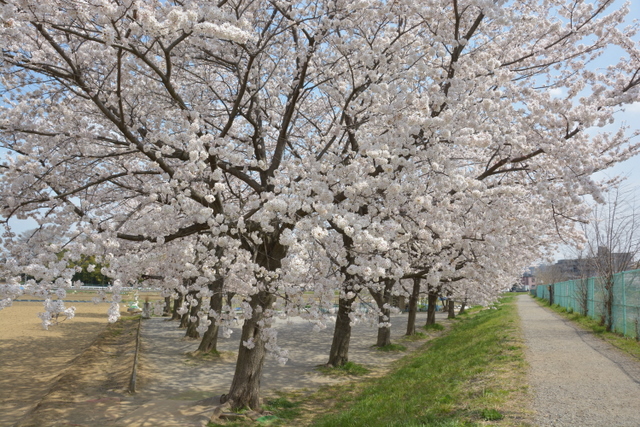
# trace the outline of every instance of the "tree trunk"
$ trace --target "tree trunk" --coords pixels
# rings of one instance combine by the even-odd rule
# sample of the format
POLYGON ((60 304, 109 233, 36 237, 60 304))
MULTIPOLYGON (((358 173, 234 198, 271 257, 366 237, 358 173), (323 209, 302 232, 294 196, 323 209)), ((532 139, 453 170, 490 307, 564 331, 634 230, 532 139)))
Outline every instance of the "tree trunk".
MULTIPOLYGON (((186 313, 185 313, 181 316, 179 328, 181 329, 188 328, 190 321, 189 317, 193 308, 190 304, 186 313)), ((187 304, 190 301, 192 301, 192 298, 195 298, 195 292, 190 291, 184 298, 183 300, 183 304, 187 304), (188 297, 191 296, 191 298, 188 297)))
POLYGON ((174 300, 174 304, 172 314, 172 316, 170 320, 174 321, 179 320, 181 320, 181 316, 182 315, 178 314, 178 310, 182 304, 184 296, 180 294, 178 298, 174 300))
POLYGON ((577 283, 579 284, 577 292, 578 293, 577 298, 579 302, 579 306, 580 314, 584 316, 588 316, 588 302, 589 292, 588 279, 583 278, 577 283))
POLYGON ((417 313, 418 302, 420 289, 420 285, 421 279, 416 277, 413 281, 413 286, 412 293, 409 300, 409 309, 406 334, 408 336, 415 335, 416 331, 415 328, 415 324, 417 313))
POLYGON ((163 316, 169 316, 171 313, 171 297, 169 296, 164 298, 165 302, 165 303, 163 311, 163 316))
POLYGON ((461 304, 460 311, 459 309, 458 316, 464 313, 465 312, 467 300, 465 299, 464 299, 461 304))
MULTIPOLYGON (((244 408, 259 409, 260 405, 259 398, 260 383, 266 351, 265 342, 262 337, 264 314, 267 310, 271 310, 276 300, 276 296, 266 290, 262 290, 251 296, 249 304, 252 309, 252 318, 245 320, 242 329, 242 334, 235 371, 229 393, 220 397, 221 403, 230 402, 232 409, 236 410, 244 408), (244 343, 252 339, 253 348, 247 348, 244 343)), ((269 271, 275 271, 282 266, 281 261, 286 256, 287 248, 279 243, 279 232, 269 236, 263 234, 263 243, 258 250, 245 242, 245 249, 255 251, 256 263, 269 271)))
POLYGON ((234 292, 227 292, 226 295, 227 305, 232 308, 233 308, 233 297, 237 294, 234 292))
POLYGON ((613 292, 614 284, 614 278, 612 275, 609 277, 607 277, 605 282, 604 303, 606 320, 605 324, 607 333, 613 331, 613 308, 614 290, 613 292))
POLYGON ((432 325, 436 323, 436 318, 435 314, 436 310, 436 306, 438 299, 438 294, 434 292, 428 292, 428 301, 427 318, 426 325, 432 325))
MULTIPOLYGON (((204 334, 196 353, 217 353, 217 345, 219 326, 215 318, 210 316, 207 318, 211 322, 207 330, 204 334)), ((223 279, 219 279, 212 283, 210 288, 213 292, 210 301, 210 308, 217 313, 220 313, 222 309, 223 299, 223 279)))
MULTIPOLYGON (((390 326, 385 326, 383 327, 378 327, 378 331, 377 338, 376 347, 383 347, 391 345, 391 333, 390 326)), ((389 310, 386 310, 387 314, 379 316, 379 323, 385 322, 385 315, 388 319, 389 310)))
POLYGON ((451 299, 451 297, 449 297, 448 302, 448 319, 455 319, 455 315, 454 300, 451 299))
POLYGON ((264 317, 264 311, 272 306, 276 299, 274 295, 261 290, 258 294, 252 296, 250 303, 253 310, 252 318, 245 320, 242 330, 242 334, 235 371, 232 384, 229 393, 220 397, 221 403, 229 402, 233 410, 248 408, 256 410, 260 408, 259 396, 260 382, 264 360, 266 353, 265 344, 261 332, 262 328, 259 323, 264 317), (253 349, 243 344, 253 338, 253 349), (259 306, 261 310, 255 310, 259 306))
POLYGON ((197 339, 200 338, 200 335, 196 328, 199 326, 199 319, 198 314, 200 307, 201 302, 201 298, 196 298, 194 294, 192 301, 197 301, 197 304, 190 306, 188 322, 185 337, 197 339), (192 319, 194 316, 196 319, 194 322, 192 319))
POLYGON ((549 293, 549 304, 550 306, 554 304, 554 287, 553 285, 549 285, 548 287, 549 293))
POLYGON ((340 299, 331 349, 329 359, 327 366, 336 367, 345 365, 348 361, 348 354, 351 331, 351 320, 349 316, 351 312, 353 302, 355 301, 355 297, 348 299, 340 299))
MULTIPOLYGON (((369 290, 372 295, 381 313, 379 317, 379 324, 388 323, 390 319, 390 310, 389 306, 391 298, 391 291, 395 281, 387 279, 384 283, 384 288, 378 291, 369 290)), ((378 330, 376 346, 381 347, 387 346, 391 344, 391 339, 390 326, 387 325, 382 327, 378 326, 378 330)))
POLYGON ((179 329, 185 329, 188 327, 189 321, 189 316, 190 312, 188 311, 182 315, 180 319, 179 329))

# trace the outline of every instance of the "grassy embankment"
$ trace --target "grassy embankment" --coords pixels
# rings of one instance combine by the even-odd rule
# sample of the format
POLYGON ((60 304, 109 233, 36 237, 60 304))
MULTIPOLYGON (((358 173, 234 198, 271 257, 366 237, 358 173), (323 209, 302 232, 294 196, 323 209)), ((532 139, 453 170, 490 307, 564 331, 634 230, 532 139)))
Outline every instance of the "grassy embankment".
MULTIPOLYGON (((631 338, 625 337, 620 334, 613 332, 607 332, 605 326, 596 320, 572 311, 558 305, 554 304, 551 309, 565 318, 575 323, 584 329, 592 331, 595 335, 599 337, 625 352, 635 357, 640 359, 640 342, 631 338)), ((535 298, 539 305, 549 307, 548 301, 541 298, 535 298)))
MULTIPOLYGON (((275 415, 264 418, 264 424, 279 426, 293 426, 310 425, 319 427, 354 426, 456 426, 495 425, 507 426, 528 425, 526 370, 514 296, 507 296, 493 309, 484 310, 459 317, 450 332, 427 343, 418 350, 400 360, 391 373, 379 378, 369 378, 323 389, 306 397, 292 394, 267 402, 265 407, 275 415)), ((242 425, 237 422, 228 425, 242 425)))

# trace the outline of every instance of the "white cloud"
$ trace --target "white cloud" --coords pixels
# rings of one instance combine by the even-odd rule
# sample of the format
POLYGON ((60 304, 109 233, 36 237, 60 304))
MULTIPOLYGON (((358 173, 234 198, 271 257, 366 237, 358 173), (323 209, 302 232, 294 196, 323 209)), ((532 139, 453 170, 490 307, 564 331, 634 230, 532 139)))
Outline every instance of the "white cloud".
POLYGON ((549 91, 550 96, 555 97, 559 97, 563 96, 563 92, 564 92, 562 88, 550 88, 549 91))

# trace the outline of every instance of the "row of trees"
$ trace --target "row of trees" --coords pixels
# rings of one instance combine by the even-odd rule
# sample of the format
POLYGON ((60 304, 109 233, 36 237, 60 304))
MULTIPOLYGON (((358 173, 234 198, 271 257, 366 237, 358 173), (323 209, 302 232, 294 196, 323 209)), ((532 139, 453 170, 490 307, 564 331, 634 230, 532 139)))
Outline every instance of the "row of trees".
POLYGON ((82 3, 64 0, 43 2, 2 0, 0 4, 0 87, 5 101, 0 107, 0 143, 7 154, 0 179, 0 198, 3 218, 33 218, 41 225, 26 244, 5 233, 11 271, 34 277, 23 290, 14 284, 2 285, 3 306, 23 292, 50 294, 70 286, 74 271, 68 265, 91 255, 114 282, 111 320, 117 320, 120 287, 142 279, 164 289, 166 297, 182 298, 181 313, 188 311, 213 346, 219 327, 225 328, 233 316, 223 297, 232 293, 242 300, 243 327, 234 381, 226 398, 235 407, 258 407, 259 378, 267 351, 286 359, 271 326, 276 315, 301 315, 320 328, 335 318, 335 331, 328 364, 346 363, 351 324, 359 318, 353 304, 372 297, 378 308, 379 344, 388 341, 390 296, 415 294, 414 284, 425 286, 429 296, 442 294, 488 302, 531 261, 554 249, 557 239, 579 236, 573 222, 587 215, 581 194, 600 198, 601 187, 589 175, 638 152, 624 132, 587 134, 584 130, 606 125, 617 108, 637 100, 640 66, 633 28, 620 28, 628 9, 611 10, 611 2, 442 0, 420 1, 352 0, 278 1, 259 0, 181 1, 94 0, 82 3), (614 44, 625 52, 616 65, 598 72, 587 65, 614 44), (337 312, 332 313, 335 296, 339 296, 337 312))
MULTIPOLYGON (((604 206, 594 205, 589 222, 581 225, 585 238, 583 243, 569 250, 572 259, 562 260, 555 264, 538 268, 535 273, 539 283, 548 285, 569 280, 576 280, 575 295, 581 314, 587 315, 589 299, 593 297, 590 293, 589 284, 591 278, 597 278, 594 285, 602 295, 602 323, 611 332, 614 321, 613 310, 616 290, 615 277, 617 273, 637 269, 640 250, 640 240, 637 232, 638 216, 634 195, 628 189, 618 188, 606 194, 606 202, 604 206)), ((550 297, 550 304, 554 303, 553 287, 549 285, 550 297)))

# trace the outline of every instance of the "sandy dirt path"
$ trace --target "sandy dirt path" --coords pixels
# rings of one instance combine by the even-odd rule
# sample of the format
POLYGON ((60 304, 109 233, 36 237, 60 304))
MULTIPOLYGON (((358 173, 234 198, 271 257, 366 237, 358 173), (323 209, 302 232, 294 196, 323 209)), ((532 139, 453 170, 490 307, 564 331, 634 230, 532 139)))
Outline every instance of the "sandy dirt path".
POLYGON ((76 318, 51 327, 49 331, 43 330, 37 313, 43 311, 42 302, 16 302, 13 306, 0 310, 0 426, 11 426, 28 412, 48 391, 55 378, 85 349, 90 345, 100 332, 104 330, 107 324, 106 312, 109 307, 105 304, 95 305, 91 303, 68 303, 76 307, 76 318))
MULTIPOLYGON (((127 427, 203 427, 208 423, 219 396, 228 391, 234 371, 240 324, 229 339, 220 338, 219 348, 223 353, 222 359, 208 360, 190 358, 188 353, 197 349, 198 341, 184 338, 184 331, 165 318, 153 318, 142 321, 138 390, 135 395, 129 395, 120 383, 116 388, 102 377, 118 374, 121 383, 128 384, 129 373, 113 367, 113 349, 104 348, 104 342, 90 346, 107 325, 105 313, 107 306, 76 302, 77 317, 44 332, 36 315, 43 308, 41 303, 21 302, 0 312, 0 426, 59 427, 65 426, 102 427, 110 426, 127 427), (81 366, 71 365, 74 360, 81 366)), ((273 357, 267 359, 262 380, 262 395, 267 398, 279 392, 295 391, 312 392, 324 385, 350 380, 321 375, 314 368, 327 361, 334 324, 316 333, 308 322, 295 318, 289 321, 278 321, 279 343, 291 353, 286 366, 279 365, 273 357)), ((408 352, 381 352, 371 347, 375 342, 377 330, 374 326, 362 323, 354 326, 350 350, 350 360, 373 368, 372 376, 387 371, 393 362, 408 352)), ((392 317, 392 341, 399 342, 406 329, 407 314, 392 317)), ((403 342, 409 352, 425 341, 403 342)), ((447 323, 446 314, 438 313, 438 323, 447 323)), ((417 324, 424 324, 426 313, 419 313, 417 324)), ((123 363, 134 357, 125 353, 123 363)))
POLYGON ((640 426, 640 361, 626 354, 547 309, 539 306, 529 295, 520 295, 518 299, 518 307, 527 348, 526 356, 530 366, 529 380, 534 398, 533 407, 536 412, 535 426, 640 426))
MULTIPOLYGON (((140 365, 143 380, 135 399, 140 406, 116 421, 115 426, 144 427, 205 426, 209 419, 218 396, 228 391, 233 376, 240 332, 240 328, 235 328, 230 339, 220 338, 218 349, 226 355, 219 361, 194 360, 185 355, 197 348, 198 342, 183 338, 185 331, 176 328, 176 322, 170 322, 160 318, 154 318, 143 322, 142 337, 142 354, 140 365)), ((315 333, 309 323, 299 318, 295 318, 288 321, 279 321, 277 325, 279 332, 278 341, 281 346, 289 351, 289 359, 286 365, 280 365, 272 358, 267 358, 261 383, 261 393, 265 398, 275 396, 277 392, 298 391, 314 391, 323 385, 349 380, 321 375, 314 368, 327 361, 333 333, 333 323, 326 329, 315 333)), ((381 352, 371 348, 375 341, 377 331, 375 327, 361 323, 354 327, 350 347, 350 360, 381 372, 388 370, 392 362, 404 356, 407 352, 381 352)), ((392 316, 392 342, 398 342, 406 330, 407 314, 392 316)), ((410 350, 422 345, 424 341, 402 343, 410 350)), ((418 325, 425 323, 426 313, 420 313, 417 320, 418 325)), ((446 322, 446 314, 438 313, 438 323, 446 322)))

